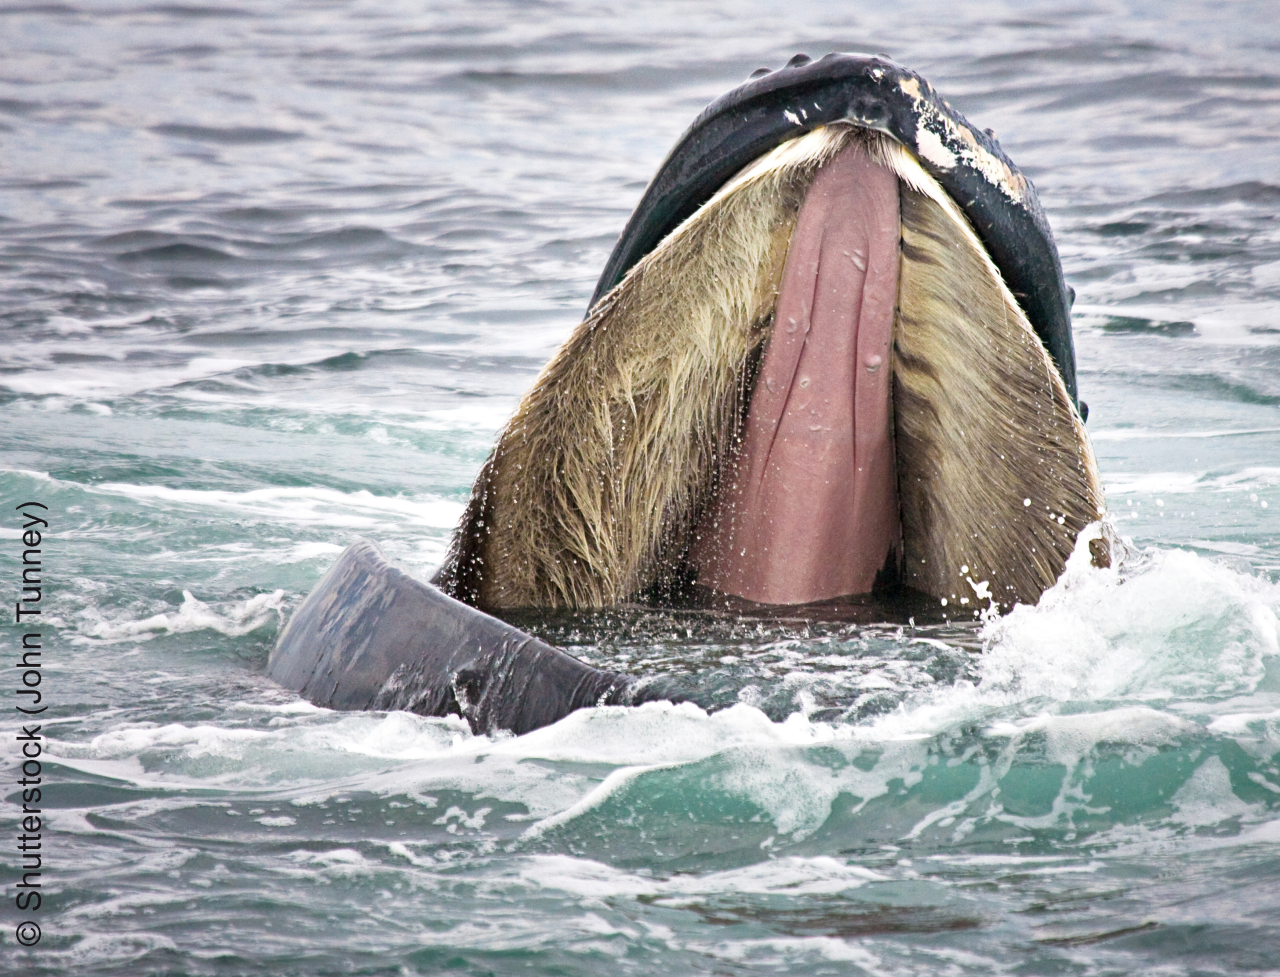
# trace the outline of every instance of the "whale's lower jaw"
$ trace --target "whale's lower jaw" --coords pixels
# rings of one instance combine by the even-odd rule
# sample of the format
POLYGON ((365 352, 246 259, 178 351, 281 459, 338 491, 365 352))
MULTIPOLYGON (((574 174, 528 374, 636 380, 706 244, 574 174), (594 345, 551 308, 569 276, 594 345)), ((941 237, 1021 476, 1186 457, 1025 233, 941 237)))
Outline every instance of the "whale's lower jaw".
MULTIPOLYGON (((601 301, 538 378, 487 460, 438 582, 451 595, 479 607, 604 606, 669 588, 693 574, 716 589, 769 603, 796 603, 868 588, 886 564, 899 568, 899 582, 941 599, 975 604, 984 593, 1001 606, 1034 601, 1059 575, 1079 531, 1099 515, 1102 498, 1095 463, 1081 421, 1052 361, 960 210, 901 146, 878 134, 840 125, 787 142, 747 168, 649 254, 601 301), (846 462, 800 475, 796 458, 778 452, 778 431, 806 438, 798 357, 787 352, 788 276, 811 239, 804 227, 810 192, 837 173, 848 149, 866 162, 865 181, 888 180, 901 208, 895 310, 889 322, 893 350, 861 387, 874 345, 886 345, 884 316, 869 315, 854 335, 815 337, 814 377, 845 389, 821 427, 842 411, 851 447, 846 462), (772 360, 791 362, 795 385, 770 393, 772 360), (889 446, 893 475, 857 478, 889 446)), ((865 300, 875 287, 848 290, 865 300)))

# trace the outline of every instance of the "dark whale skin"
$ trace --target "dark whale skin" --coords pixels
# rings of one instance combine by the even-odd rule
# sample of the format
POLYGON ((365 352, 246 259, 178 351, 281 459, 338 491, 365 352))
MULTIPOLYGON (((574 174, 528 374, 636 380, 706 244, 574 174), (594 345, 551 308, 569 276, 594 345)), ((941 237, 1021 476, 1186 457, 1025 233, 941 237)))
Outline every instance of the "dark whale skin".
POLYGON ((852 54, 830 54, 814 62, 799 54, 782 69, 750 80, 712 102, 680 138, 645 191, 606 264, 591 301, 592 306, 623 279, 626 273, 743 167, 788 140, 824 125, 845 122, 886 133, 910 150, 965 213, 1055 363, 1073 403, 1078 403, 1075 356, 1070 323, 1071 292, 1067 287, 1049 226, 1033 186, 1003 153, 992 135, 971 125, 914 72, 883 57, 852 54), (949 154, 955 165, 943 165, 949 154))
POLYGON ((551 724, 580 707, 638 703, 631 678, 594 668, 512 626, 447 596, 435 587, 413 579, 389 563, 371 541, 363 540, 349 546, 287 623, 268 661, 267 676, 317 705, 338 710, 403 710, 429 716, 460 715, 477 734, 509 729, 518 735, 551 724))

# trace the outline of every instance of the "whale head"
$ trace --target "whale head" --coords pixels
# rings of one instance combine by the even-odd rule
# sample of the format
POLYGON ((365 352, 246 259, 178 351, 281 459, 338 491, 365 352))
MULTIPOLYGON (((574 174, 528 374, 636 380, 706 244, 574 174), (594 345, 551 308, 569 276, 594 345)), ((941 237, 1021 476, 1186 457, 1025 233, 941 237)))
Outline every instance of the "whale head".
POLYGON ((759 75, 712 103, 682 136, 650 184, 606 264, 587 315, 526 394, 483 467, 437 583, 450 595, 483 609, 608 606, 631 600, 674 600, 693 592, 728 595, 760 605, 797 605, 901 587, 958 608, 1032 603, 1057 579, 1080 531, 1102 513, 1102 493, 1076 390, 1069 290, 1035 189, 987 134, 968 124, 917 75, 882 57, 830 55, 814 62, 800 55, 779 71, 759 75))

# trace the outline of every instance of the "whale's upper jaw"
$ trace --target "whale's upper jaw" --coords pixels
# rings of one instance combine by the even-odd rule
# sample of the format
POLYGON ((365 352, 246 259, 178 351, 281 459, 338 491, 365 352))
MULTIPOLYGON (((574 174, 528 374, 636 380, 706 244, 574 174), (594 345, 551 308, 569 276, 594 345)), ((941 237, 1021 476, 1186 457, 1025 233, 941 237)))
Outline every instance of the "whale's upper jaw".
POLYGON ((712 102, 679 139, 647 189, 610 256, 592 298, 593 307, 654 247, 709 199, 739 171, 781 143, 826 125, 842 122, 884 133, 907 149, 963 211, 1052 358, 1074 405, 1077 400, 1075 356, 1070 324, 1070 296, 1049 226, 1032 184, 1005 155, 992 133, 972 126, 915 73, 885 57, 857 54, 830 54, 813 61, 800 54, 781 69, 750 80, 712 102))

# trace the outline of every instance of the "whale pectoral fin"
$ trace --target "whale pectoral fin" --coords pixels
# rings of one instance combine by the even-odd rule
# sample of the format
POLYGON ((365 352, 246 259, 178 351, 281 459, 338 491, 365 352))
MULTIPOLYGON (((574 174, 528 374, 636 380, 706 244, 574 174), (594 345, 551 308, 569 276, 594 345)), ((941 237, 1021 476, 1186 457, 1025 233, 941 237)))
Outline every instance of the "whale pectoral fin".
MULTIPOLYGON (((904 182, 901 189, 902 250, 894 360, 896 437, 904 545, 905 583, 935 597, 979 605, 975 592, 985 581, 995 602, 1006 609, 1016 602, 1033 603, 1059 577, 1081 529, 1101 515, 1103 496, 1094 456, 1082 423, 1054 363, 958 208, 938 192, 923 193, 904 182)), ((906 173, 917 186, 928 188, 928 176, 906 173)))
POLYGON ((411 578, 386 561, 373 543, 363 539, 348 548, 290 619, 269 659, 267 675, 319 706, 342 710, 403 710, 429 716, 461 715, 477 733, 506 729, 519 734, 553 723, 577 708, 628 700, 631 680, 615 673, 602 671, 411 578))

